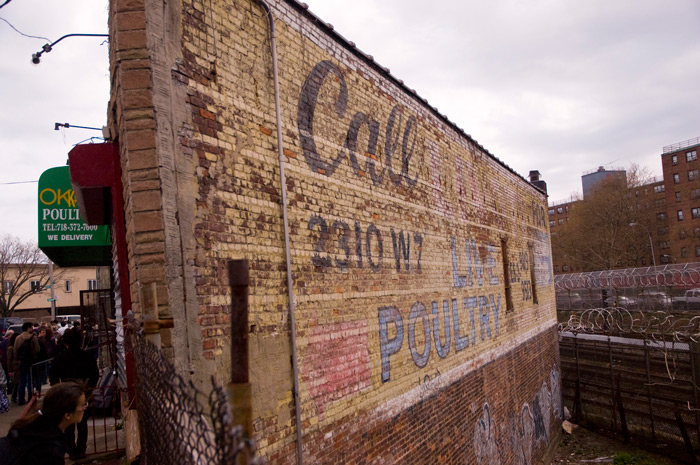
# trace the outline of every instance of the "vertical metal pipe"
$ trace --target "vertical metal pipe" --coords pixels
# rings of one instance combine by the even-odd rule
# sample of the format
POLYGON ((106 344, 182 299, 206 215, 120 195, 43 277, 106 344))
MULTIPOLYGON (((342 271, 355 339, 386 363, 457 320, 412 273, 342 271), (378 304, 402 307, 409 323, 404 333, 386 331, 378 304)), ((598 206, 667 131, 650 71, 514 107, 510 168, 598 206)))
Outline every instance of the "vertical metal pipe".
POLYGON ((54 265, 52 261, 49 261, 49 279, 50 291, 51 313, 51 321, 56 321, 56 303, 54 273, 53 265, 54 265))
POLYGON ((297 464, 303 465, 302 432, 302 425, 299 386, 299 379, 296 334, 295 311, 295 298, 293 288, 293 279, 291 265, 290 243, 288 219, 285 162, 283 144, 278 66, 276 43, 276 35, 273 16, 269 7, 264 0, 257 0, 261 5, 267 14, 270 26, 270 34, 274 87, 274 93, 276 117, 279 162, 281 185, 286 264, 289 306, 291 349, 293 374, 295 413, 297 428, 297 464))

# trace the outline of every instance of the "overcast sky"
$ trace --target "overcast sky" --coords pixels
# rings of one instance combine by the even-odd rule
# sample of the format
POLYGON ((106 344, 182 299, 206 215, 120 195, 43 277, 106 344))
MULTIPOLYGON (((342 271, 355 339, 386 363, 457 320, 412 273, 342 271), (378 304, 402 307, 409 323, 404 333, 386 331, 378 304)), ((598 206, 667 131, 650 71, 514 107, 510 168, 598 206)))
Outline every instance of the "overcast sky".
MULTIPOLYGON (((612 168, 638 164, 661 176, 661 147, 700 136, 700 3, 696 0, 527 0, 437 0, 432 2, 408 0, 308 0, 309 9, 385 67, 496 156, 525 177, 531 169, 538 169, 549 186, 550 201, 564 200, 581 189, 580 174, 602 165, 612 168)), ((101 133, 77 129, 54 131, 54 122, 99 127, 105 124, 109 85, 107 46, 101 38, 70 38, 63 41, 35 67, 28 62, 47 40, 24 38, 0 20, 0 131, 5 169, 0 170, 0 231, 36 241, 37 184, 5 184, 20 181, 35 181, 45 169, 64 164, 71 145, 101 133)), ((0 16, 24 33, 54 40, 67 33, 106 33, 107 0, 13 0, 0 11, 0 16)))
POLYGON ((38 222, 37 183, 9 184, 18 182, 37 181, 42 172, 51 167, 65 165, 68 152, 74 144, 94 136, 101 136, 101 132, 79 129, 53 130, 56 122, 89 127, 100 127, 106 124, 107 105, 109 93, 108 45, 105 38, 68 38, 58 43, 52 51, 43 55, 38 66, 30 64, 32 54, 39 51, 44 44, 55 41, 63 35, 75 33, 107 33, 107 0, 13 0, 0 10, 0 17, 25 34, 44 37, 40 39, 24 37, 15 31, 4 21, 0 21, 0 147, 2 155, 2 167, 0 171, 0 234, 11 234, 36 243, 38 222))

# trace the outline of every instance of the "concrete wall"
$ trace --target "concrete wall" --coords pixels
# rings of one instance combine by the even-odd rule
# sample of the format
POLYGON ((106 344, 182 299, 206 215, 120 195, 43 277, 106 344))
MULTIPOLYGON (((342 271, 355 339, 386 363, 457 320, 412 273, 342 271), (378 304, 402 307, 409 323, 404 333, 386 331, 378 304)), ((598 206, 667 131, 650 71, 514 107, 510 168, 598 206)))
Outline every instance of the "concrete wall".
MULTIPOLYGON (((271 4, 277 27, 284 160, 287 179, 292 274, 296 308, 302 425, 305 463, 528 463, 544 454, 561 414, 553 284, 545 196, 374 63, 294 2, 278 1, 271 4)), ((113 0, 110 14, 112 71, 111 127, 120 142, 125 193, 131 294, 135 312, 141 312, 141 288, 156 282, 160 317, 174 317, 176 327, 163 335, 164 344, 180 369, 202 384, 213 374, 225 382, 230 373, 228 260, 242 258, 250 260, 250 373, 253 390, 254 428, 260 451, 274 464, 295 463, 296 420, 293 398, 287 286, 269 26, 262 7, 248 0, 162 2, 113 0)))

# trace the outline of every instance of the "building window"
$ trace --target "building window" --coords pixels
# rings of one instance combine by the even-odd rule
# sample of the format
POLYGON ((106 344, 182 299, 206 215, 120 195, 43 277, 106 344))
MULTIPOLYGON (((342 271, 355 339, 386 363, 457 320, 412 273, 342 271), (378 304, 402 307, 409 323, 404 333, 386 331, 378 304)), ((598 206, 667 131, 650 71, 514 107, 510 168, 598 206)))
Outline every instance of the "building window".
POLYGON ((558 224, 560 224, 560 225, 564 223, 564 219, 563 218, 559 218, 561 219, 558 219, 558 224))
POLYGON ((41 284, 39 280, 30 280, 30 288, 32 292, 41 292, 41 284))
POLYGON ((672 165, 674 166, 678 164, 678 159, 677 155, 673 155, 672 158, 672 165))
POLYGON ((666 249, 670 248, 670 244, 669 241, 660 241, 659 244, 659 248, 662 249, 666 249))
POLYGON ((697 154, 695 150, 687 152, 686 153, 686 160, 687 162, 694 161, 697 159, 697 154))
POLYGON ((97 288, 97 281, 93 279, 89 279, 88 282, 88 290, 96 290, 97 288))
POLYGON ((695 227, 694 229, 694 233, 695 237, 700 237, 700 227, 695 227))
POLYGON ((684 228, 679 231, 679 238, 682 240, 686 238, 687 234, 684 228))
POLYGON ((688 251, 686 247, 682 247, 681 250, 681 256, 682 258, 686 258, 688 255, 688 251))
POLYGON ((690 191, 690 197, 691 199, 695 199, 700 198, 700 188, 696 189, 694 189, 690 191))
POLYGON ((662 254, 660 257, 660 262, 664 264, 667 264, 671 262, 671 258, 670 255, 666 254, 662 254))
POLYGON ((696 246, 695 249, 696 257, 700 257, 700 246, 696 246))
POLYGON ((562 212, 563 214, 563 209, 562 207, 558 207, 557 209, 557 213, 561 214, 562 212))
POLYGON ((654 192, 659 193, 665 192, 665 185, 661 184, 654 187, 654 192))
POLYGON ((551 227, 555 226, 556 222, 554 220, 550 220, 549 223, 550 227, 551 227))
POLYGON ((65 280, 65 292, 68 293, 72 292, 72 284, 70 280, 65 280))
POLYGON ((698 170, 689 170, 688 173, 688 180, 690 181, 698 179, 698 170))
POLYGON ((681 193, 679 192, 675 192, 675 200, 676 202, 680 202, 681 200, 681 193))
POLYGON ((12 289, 14 286, 14 281, 10 280, 6 281, 4 281, 3 286, 4 293, 7 295, 9 295, 12 290, 12 289))
POLYGON ((662 235, 667 235, 669 232, 669 228, 667 227, 662 227, 657 229, 657 234, 661 236, 662 235))
POLYGON ((678 210, 677 213, 677 217, 678 221, 682 221, 683 219, 683 212, 682 210, 678 210))
POLYGON ((548 212, 549 215, 553 215, 555 212, 555 210, 553 209, 549 209, 548 212))
POLYGON ((679 184, 680 182, 680 178, 678 173, 674 173, 673 176, 674 184, 679 184))
POLYGON ((693 219, 698 218, 700 218, 700 208, 698 207, 691 209, 691 216, 693 219))
POLYGON ((567 272, 569 269, 568 265, 563 265, 562 267, 562 271, 565 272, 567 272))
POLYGON ((638 197, 640 193, 640 191, 638 190, 635 191, 635 196, 638 197))
MULTIPOLYGON (((656 199, 655 202, 655 206, 658 207, 662 207, 666 205, 666 201, 665 198, 660 198, 662 199, 656 199)), ((647 204, 647 210, 648 208, 648 202, 647 204)))
POLYGON ((666 213, 662 213, 664 212, 660 213, 657 213, 657 220, 661 221, 665 221, 667 218, 667 217, 666 213))

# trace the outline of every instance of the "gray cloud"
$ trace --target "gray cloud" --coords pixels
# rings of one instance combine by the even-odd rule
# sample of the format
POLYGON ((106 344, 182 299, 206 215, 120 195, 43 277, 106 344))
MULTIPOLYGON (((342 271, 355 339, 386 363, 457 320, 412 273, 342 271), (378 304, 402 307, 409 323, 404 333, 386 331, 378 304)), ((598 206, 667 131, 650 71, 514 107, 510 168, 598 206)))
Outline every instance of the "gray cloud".
POLYGON ((501 0, 485 2, 475 0, 426 2, 390 0, 362 0, 351 3, 341 0, 307 0, 312 12, 334 25, 336 30, 375 58, 498 157, 522 174, 537 167, 548 183, 552 200, 567 198, 572 191, 580 191, 580 174, 599 165, 627 166, 631 161, 647 167, 655 174, 661 174, 660 155, 664 145, 699 136, 700 109, 692 103, 700 100, 697 78, 700 73, 700 3, 688 0, 661 3, 656 0, 568 2, 539 1, 523 2, 501 0))
MULTIPOLYGON (((430 2, 411 0, 307 0, 312 12, 334 25, 336 30, 382 64, 496 156, 522 174, 538 168, 547 182, 554 201, 580 190, 580 174, 601 165, 625 166, 634 161, 659 175, 662 146, 700 136, 700 85, 700 3, 693 0, 643 0, 589 1, 441 0, 430 2)), ((0 21, 0 138, 2 142, 4 169, 0 171, 0 183, 36 179, 47 168, 63 164, 72 145, 97 133, 73 129, 61 133, 52 130, 55 121, 99 127, 105 122, 109 94, 108 49, 101 39, 66 39, 35 68, 28 60, 46 41, 21 37, 0 21)), ((54 39, 72 32, 102 33, 107 30, 107 0, 76 0, 66 1, 25 0, 10 2, 0 13, 21 31, 54 39)), ((9 232, 36 239, 35 218, 36 205, 35 188, 0 185, 5 202, 0 203, 0 233, 9 232)))

